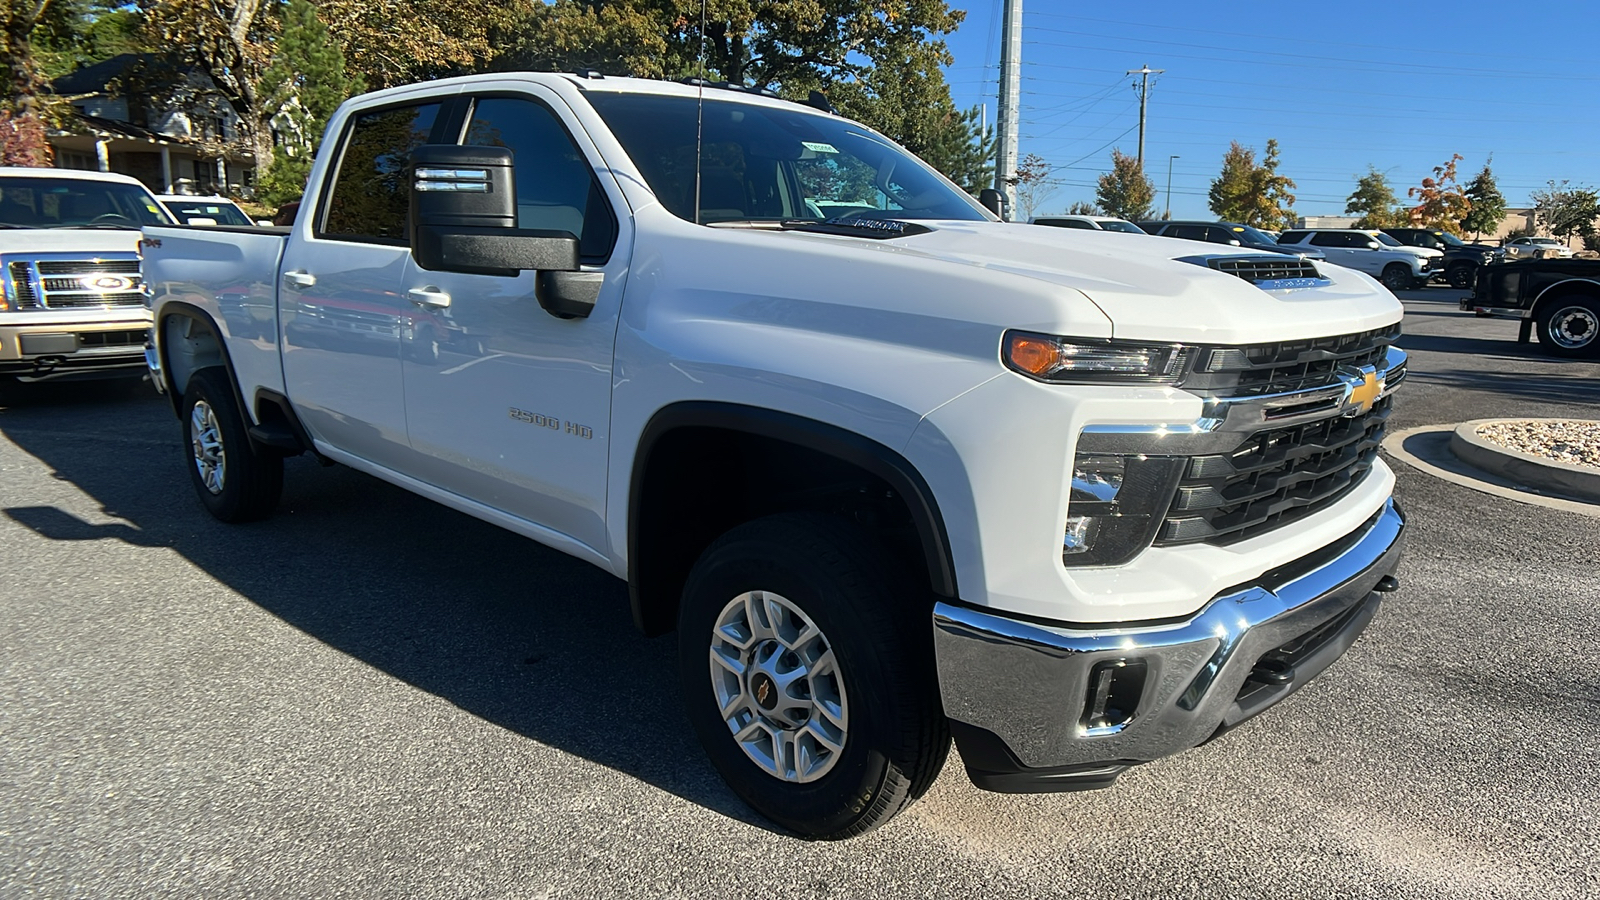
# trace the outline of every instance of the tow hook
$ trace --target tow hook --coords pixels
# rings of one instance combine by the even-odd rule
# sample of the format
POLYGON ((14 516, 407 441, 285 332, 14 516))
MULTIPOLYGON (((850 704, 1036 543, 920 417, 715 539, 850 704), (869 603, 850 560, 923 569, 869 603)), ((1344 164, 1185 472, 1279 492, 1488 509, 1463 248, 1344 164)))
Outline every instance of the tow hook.
POLYGON ((1279 685, 1288 684, 1294 681, 1296 674, 1294 667, 1284 659, 1272 657, 1262 657, 1253 667, 1249 679, 1264 684, 1279 685))
POLYGON ((1375 584, 1372 590, 1378 593, 1390 593, 1396 591, 1400 586, 1400 582, 1392 575, 1385 575, 1375 584))
POLYGON ((52 373, 66 362, 65 357, 61 356, 43 356, 34 360, 34 370, 32 374, 35 377, 42 377, 52 373))

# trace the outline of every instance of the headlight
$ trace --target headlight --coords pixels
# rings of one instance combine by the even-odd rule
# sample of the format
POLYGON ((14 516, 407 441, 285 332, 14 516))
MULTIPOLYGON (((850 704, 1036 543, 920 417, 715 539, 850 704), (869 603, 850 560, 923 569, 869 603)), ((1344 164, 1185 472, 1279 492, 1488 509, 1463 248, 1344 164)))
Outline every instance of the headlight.
POLYGON ((1194 348, 1173 344, 1157 344, 1077 338, 1058 337, 1013 331, 1005 334, 1002 356, 1006 365, 1021 374, 1050 383, 1176 383, 1181 379, 1194 352, 1194 348))
POLYGON ((1063 563, 1068 566, 1118 566, 1131 560, 1151 544, 1170 505, 1186 462, 1186 458, 1104 454, 1080 452, 1075 458, 1063 542, 1063 563))

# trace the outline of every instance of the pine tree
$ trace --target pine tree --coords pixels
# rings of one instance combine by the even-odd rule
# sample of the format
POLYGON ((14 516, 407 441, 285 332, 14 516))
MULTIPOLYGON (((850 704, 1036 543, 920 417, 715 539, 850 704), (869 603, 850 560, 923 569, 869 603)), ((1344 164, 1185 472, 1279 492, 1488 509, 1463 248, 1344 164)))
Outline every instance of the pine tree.
POLYGON ((262 75, 258 91, 272 114, 273 127, 282 140, 280 146, 274 147, 271 164, 259 183, 260 200, 273 206, 301 197, 317 145, 329 118, 344 99, 362 89, 360 79, 347 73, 344 56, 309 0, 291 0, 284 9, 282 29, 273 44, 272 63, 262 75))
POLYGON ((1254 151, 1234 140, 1224 157, 1219 177, 1212 182, 1208 191, 1208 207, 1222 221, 1244 222, 1252 206, 1252 195, 1255 189, 1254 176, 1256 168, 1254 151))
POLYGON ((1492 156, 1480 172, 1466 185, 1465 194, 1471 205, 1471 209, 1460 223, 1463 232, 1469 232, 1477 237, 1486 232, 1495 232, 1506 215, 1505 199, 1498 189, 1496 179, 1491 170, 1492 156))

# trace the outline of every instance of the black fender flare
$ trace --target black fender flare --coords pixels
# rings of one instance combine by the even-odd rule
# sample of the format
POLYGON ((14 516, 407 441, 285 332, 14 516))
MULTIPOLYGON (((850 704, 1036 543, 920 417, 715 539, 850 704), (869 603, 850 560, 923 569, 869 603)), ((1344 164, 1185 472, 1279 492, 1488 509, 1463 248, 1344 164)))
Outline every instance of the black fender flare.
POLYGON ((927 568, 927 579, 935 595, 952 600, 958 599, 957 578, 947 530, 935 496, 920 472, 900 453, 879 442, 855 432, 799 415, 730 402, 710 401, 684 401, 664 406, 653 414, 640 435, 633 461, 629 486, 627 536, 630 602, 635 622, 649 634, 660 630, 648 627, 647 608, 660 598, 646 596, 644 574, 639 572, 642 514, 645 501, 645 478, 652 452, 662 438, 682 428, 708 428, 745 433, 797 445, 847 462, 886 482, 904 501, 914 524, 927 568))

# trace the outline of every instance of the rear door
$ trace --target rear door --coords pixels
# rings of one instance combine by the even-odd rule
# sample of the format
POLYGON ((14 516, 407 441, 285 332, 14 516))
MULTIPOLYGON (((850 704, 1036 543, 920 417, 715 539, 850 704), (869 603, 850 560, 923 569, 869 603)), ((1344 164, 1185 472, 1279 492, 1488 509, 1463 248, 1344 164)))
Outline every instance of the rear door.
POLYGON ((403 174, 407 153, 428 140, 439 118, 440 101, 432 99, 390 105, 351 116, 336 146, 323 149, 338 154, 324 184, 320 208, 300 216, 281 263, 280 307, 285 385, 303 421, 312 434, 345 451, 388 467, 401 467, 408 454, 400 360, 402 349, 415 341, 415 308, 398 289, 410 253, 405 242, 405 218, 409 200, 403 174))
POLYGON ((1364 271, 1371 271, 1370 260, 1365 258, 1370 255, 1364 248, 1359 250, 1354 245, 1357 236, 1343 232, 1314 232, 1311 237, 1309 243, 1323 252, 1329 262, 1364 271))
POLYGON ((402 360, 410 443, 421 456, 414 474, 439 487, 557 531, 605 554, 604 514, 614 338, 633 232, 621 193, 598 154, 558 95, 541 87, 519 81, 512 90, 474 95, 459 140, 469 146, 505 146, 513 151, 519 228, 567 231, 580 237, 583 270, 605 275, 598 300, 588 318, 560 319, 543 310, 535 294, 536 272, 504 277, 426 271, 409 262, 402 278, 402 296, 421 299, 412 308, 427 319, 417 330, 418 340, 402 360))

